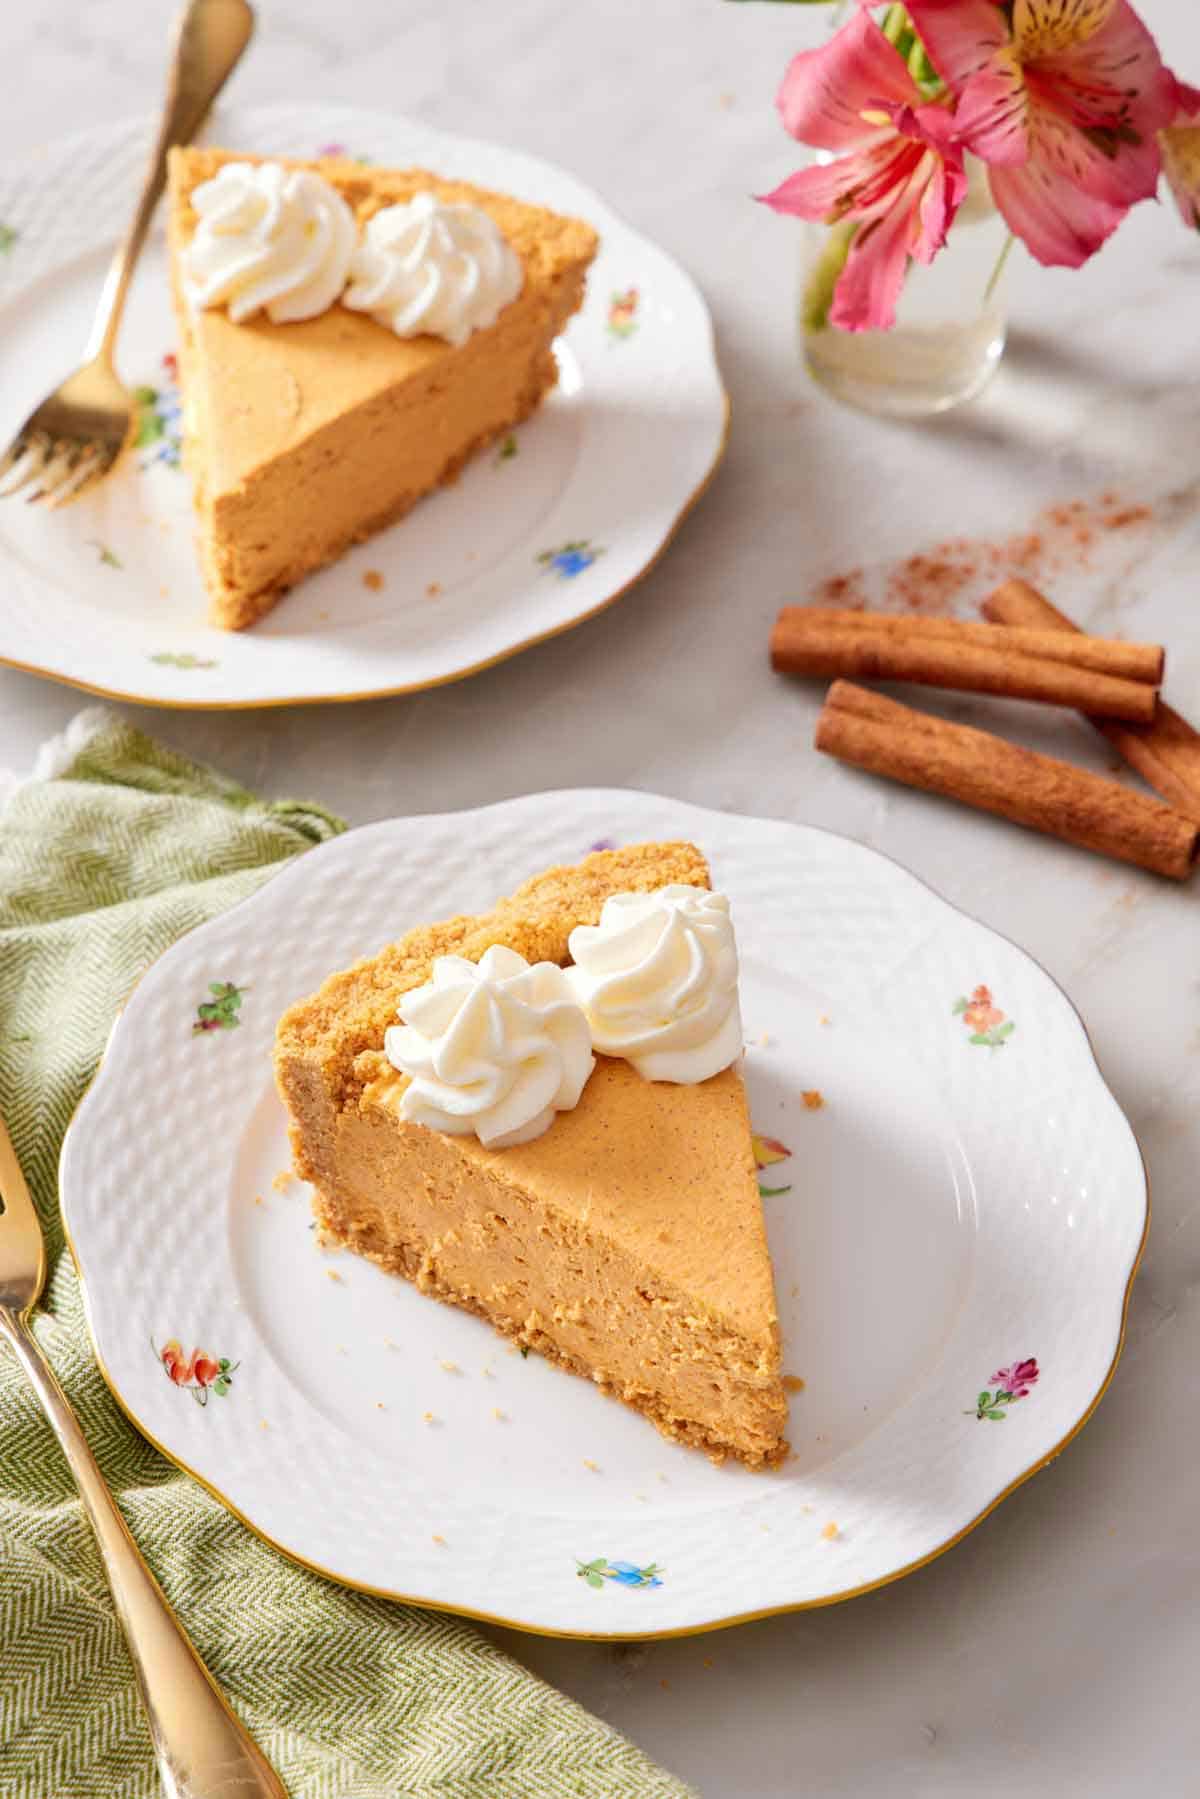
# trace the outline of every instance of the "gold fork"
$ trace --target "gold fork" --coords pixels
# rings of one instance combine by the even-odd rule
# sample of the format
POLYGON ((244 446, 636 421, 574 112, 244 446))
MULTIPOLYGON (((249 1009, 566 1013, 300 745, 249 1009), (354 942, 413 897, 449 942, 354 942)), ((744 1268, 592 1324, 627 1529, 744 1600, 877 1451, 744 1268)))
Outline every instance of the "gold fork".
POLYGON ((42 1290, 46 1269, 44 1243, 35 1210, 5 1126, 0 1119, 0 1334, 15 1352, 64 1451, 94 1532, 128 1646, 166 1794, 178 1799, 287 1799, 285 1787, 228 1705, 199 1658, 142 1557, 108 1489, 66 1397, 28 1327, 27 1315, 42 1290))
POLYGON ((130 280, 165 182, 167 150, 192 138, 243 53, 253 29, 253 12, 246 0, 189 0, 180 16, 174 39, 168 93, 159 133, 133 221, 110 266, 86 348, 84 364, 43 401, 25 421, 0 459, 0 498, 33 487, 26 499, 56 507, 78 498, 110 473, 132 433, 137 403, 114 371, 113 352, 130 280))

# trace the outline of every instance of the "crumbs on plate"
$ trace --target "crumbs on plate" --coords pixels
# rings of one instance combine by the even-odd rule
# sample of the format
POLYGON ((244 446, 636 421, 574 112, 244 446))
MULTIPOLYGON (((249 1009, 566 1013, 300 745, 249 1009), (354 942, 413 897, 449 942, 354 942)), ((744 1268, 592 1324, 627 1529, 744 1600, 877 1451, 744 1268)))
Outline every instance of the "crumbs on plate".
POLYGON ((783 1375, 782 1384, 786 1392, 795 1393, 802 1392, 805 1388, 805 1378, 794 1375, 783 1375))
POLYGON ((807 1110, 814 1111, 824 1108, 826 1102, 820 1090, 804 1090, 801 1095, 804 1106, 807 1110))
POLYGON ((383 589, 386 581, 382 572, 376 569, 367 569, 362 576, 362 583, 367 589, 377 592, 383 589))
POLYGON ((282 1192, 295 1182, 297 1177, 291 1168, 287 1168, 275 1173, 270 1184, 275 1191, 282 1192))

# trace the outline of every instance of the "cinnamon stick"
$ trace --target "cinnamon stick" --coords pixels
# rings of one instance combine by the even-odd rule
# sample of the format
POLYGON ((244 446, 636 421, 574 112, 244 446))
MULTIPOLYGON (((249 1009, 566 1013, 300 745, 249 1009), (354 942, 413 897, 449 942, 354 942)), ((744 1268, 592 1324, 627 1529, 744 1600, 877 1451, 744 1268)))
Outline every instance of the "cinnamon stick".
POLYGON ((900 620, 880 628, 869 614, 840 615, 837 622, 806 622, 806 608, 785 608, 777 619, 771 641, 772 664, 779 671, 795 674, 909 682, 1056 704, 1142 723, 1153 719, 1157 697, 1152 685, 1033 655, 1004 645, 1005 632, 996 631, 996 647, 945 631, 924 634, 910 628, 916 621, 900 620))
MULTIPOLYGON (((1188 818, 1200 823, 1200 734, 1172 707, 1161 700, 1153 722, 1140 726, 1088 714, 1091 723, 1148 784, 1188 818)), ((1085 635, 1081 629, 1030 584, 1014 578, 1000 586, 981 606, 987 618, 999 624, 1059 631, 1066 638, 1085 635)))
POLYGON ((1176 880, 1186 879, 1200 854, 1200 825, 1156 800, 1067 763, 1012 745, 989 733, 942 720, 840 679, 831 687, 817 722, 816 749, 880 775, 952 798, 1031 828, 1176 880))
POLYGON ((1033 619, 998 619, 990 623, 946 617, 907 616, 850 609, 807 607, 785 607, 779 616, 779 626, 787 619, 789 631, 799 629, 822 632, 837 628, 885 633, 911 641, 943 640, 1017 652, 1156 686, 1162 683, 1166 653, 1161 645, 1097 637, 1074 631, 1064 632, 1060 625, 1039 624, 1033 619))

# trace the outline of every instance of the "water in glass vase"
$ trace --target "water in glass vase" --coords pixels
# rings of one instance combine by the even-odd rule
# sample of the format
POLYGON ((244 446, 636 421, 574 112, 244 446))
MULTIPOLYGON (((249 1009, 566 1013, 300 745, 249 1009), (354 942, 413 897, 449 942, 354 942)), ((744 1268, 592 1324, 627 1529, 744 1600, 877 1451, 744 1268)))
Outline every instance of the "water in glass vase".
POLYGON ((853 226, 805 227, 798 324, 802 350, 812 376, 841 401, 876 414, 907 417, 927 416, 950 409, 979 394, 995 369, 1004 350, 1007 317, 1001 263, 1008 240, 1007 228, 992 205, 983 170, 978 164, 971 168, 968 193, 943 248, 932 265, 910 264, 894 327, 888 331, 845 332, 827 324, 828 305, 853 226))

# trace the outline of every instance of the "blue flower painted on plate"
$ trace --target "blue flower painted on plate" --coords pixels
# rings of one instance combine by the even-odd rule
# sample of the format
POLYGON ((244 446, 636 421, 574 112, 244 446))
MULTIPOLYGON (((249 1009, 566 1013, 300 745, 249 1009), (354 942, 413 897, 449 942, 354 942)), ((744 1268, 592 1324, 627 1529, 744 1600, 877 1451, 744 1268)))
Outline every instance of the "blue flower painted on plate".
POLYGON ((590 540, 573 540, 565 543, 556 549, 540 551, 535 560, 545 569, 553 572, 561 579, 571 579, 586 571, 604 552, 603 547, 592 544, 590 540))
POLYGON ((577 1576, 594 1588, 599 1589, 607 1582, 631 1588, 653 1588, 663 1586, 662 1576, 663 1571, 658 1564, 649 1564, 643 1567, 624 1561, 608 1561, 604 1556, 589 1562, 577 1561, 577 1576))
POLYGON ((158 385, 143 384, 134 390, 139 413, 134 444, 142 451, 141 468, 147 469, 157 464, 176 469, 181 465, 182 436, 182 404, 179 392, 177 358, 169 353, 163 357, 158 385))

